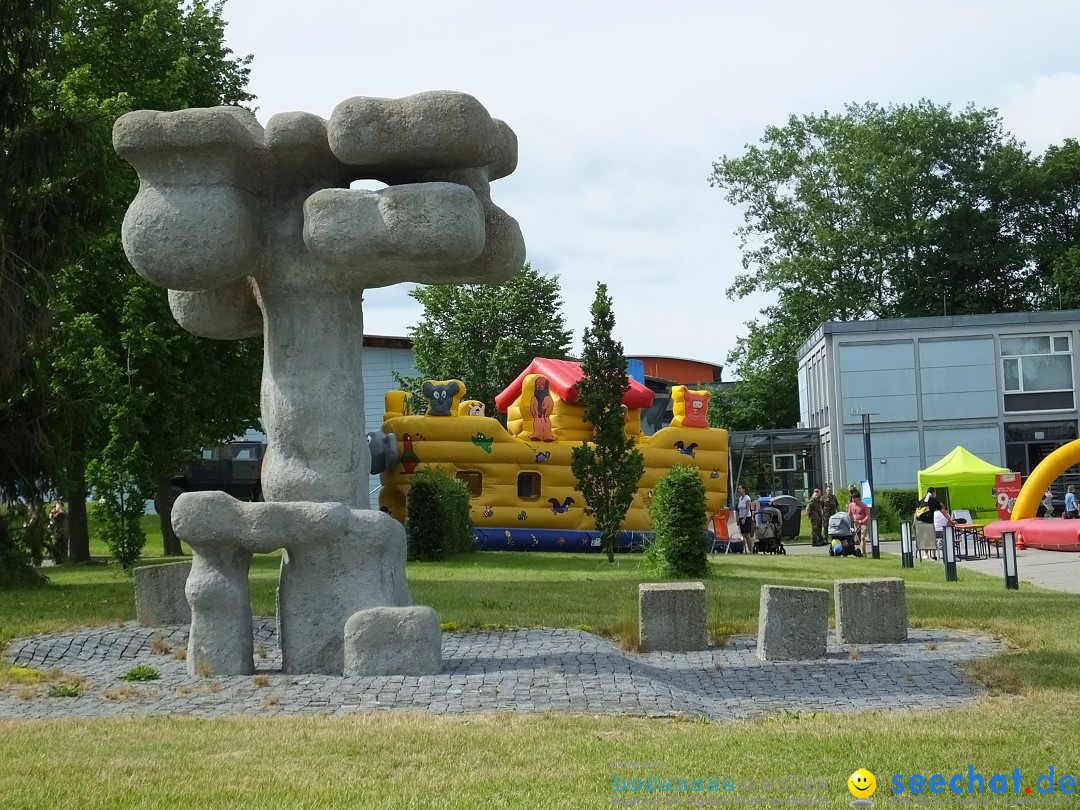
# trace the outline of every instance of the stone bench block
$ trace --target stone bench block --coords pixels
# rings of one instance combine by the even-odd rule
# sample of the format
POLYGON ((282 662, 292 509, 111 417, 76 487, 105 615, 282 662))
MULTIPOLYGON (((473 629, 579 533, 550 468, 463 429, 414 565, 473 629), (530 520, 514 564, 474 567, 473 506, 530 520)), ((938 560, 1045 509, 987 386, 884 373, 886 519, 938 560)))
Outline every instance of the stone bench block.
POLYGON ((904 580, 900 578, 843 579, 835 582, 836 628, 836 639, 843 644, 876 644, 899 643, 907 640, 906 592, 904 580))
POLYGON ((137 619, 141 624, 149 626, 166 625, 183 625, 191 623, 191 610, 185 594, 185 586, 191 570, 191 561, 164 564, 140 566, 134 569, 134 583, 137 619))
POLYGON ((413 676, 438 674, 442 668, 440 619, 436 611, 429 606, 410 606, 406 607, 377 607, 358 611, 349 618, 344 629, 344 676, 408 675, 413 676))
POLYGON ((704 585, 699 582, 671 582, 667 583, 639 583, 639 646, 642 651, 687 651, 708 649, 706 622, 706 595, 704 585))
POLYGON ((829 594, 825 589, 766 585, 761 587, 757 655, 761 660, 794 660, 821 659, 825 657, 828 628, 829 594))

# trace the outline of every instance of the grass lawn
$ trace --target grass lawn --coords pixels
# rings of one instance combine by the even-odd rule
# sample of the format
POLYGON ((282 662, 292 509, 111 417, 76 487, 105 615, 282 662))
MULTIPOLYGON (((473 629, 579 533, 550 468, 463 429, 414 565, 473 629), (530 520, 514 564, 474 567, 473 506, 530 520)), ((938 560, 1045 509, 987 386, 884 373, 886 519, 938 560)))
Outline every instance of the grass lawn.
MULTIPOLYGON (((1025 586, 1007 593, 1000 580, 962 571, 960 583, 945 583, 939 566, 925 565, 905 572, 893 555, 879 561, 808 556, 771 557, 735 555, 713 559, 714 576, 707 583, 711 628, 718 634, 755 630, 759 590, 763 583, 828 587, 838 577, 904 576, 911 626, 963 628, 1005 638, 1015 650, 1002 658, 973 663, 971 669, 993 692, 969 710, 836 715, 784 713, 740 724, 550 715, 449 718, 414 714, 321 718, 199 720, 184 718, 0 721, 0 803, 4 807, 541 807, 594 807, 613 803, 613 772, 624 779, 648 777, 764 781, 790 776, 829 781, 824 791, 809 794, 749 789, 720 796, 814 795, 833 807, 848 807, 847 776, 859 766, 873 771, 878 779, 877 807, 890 805, 889 782, 894 774, 967 774, 968 765, 987 776, 1021 770, 1025 787, 1045 772, 1080 774, 1080 613, 1076 596, 1025 586), (652 768, 611 767, 614 761, 663 763, 652 768)), ((483 553, 434 564, 409 564, 408 575, 415 602, 434 606, 445 622, 464 628, 507 626, 580 627, 615 636, 634 626, 637 583, 653 579, 640 568, 640 557, 621 557, 611 566, 600 555, 483 553)), ((131 581, 100 565, 49 568, 52 583, 45 589, 0 593, 0 643, 25 634, 134 617, 131 581)), ((272 615, 277 558, 257 557, 252 569, 252 596, 255 613, 272 615)), ((147 550, 160 552, 159 538, 147 550)))

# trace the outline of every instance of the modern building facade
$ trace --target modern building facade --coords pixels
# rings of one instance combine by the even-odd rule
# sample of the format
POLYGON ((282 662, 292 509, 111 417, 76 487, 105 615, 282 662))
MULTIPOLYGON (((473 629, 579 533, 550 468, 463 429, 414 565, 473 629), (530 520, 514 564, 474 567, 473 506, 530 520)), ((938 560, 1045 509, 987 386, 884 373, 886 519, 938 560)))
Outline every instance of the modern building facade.
POLYGON ((863 431, 864 415, 869 415, 872 477, 876 488, 916 488, 918 472, 961 445, 985 460, 1027 475, 1050 452, 1077 437, 1077 344, 1080 339, 1080 311, 1070 310, 823 323, 797 351, 801 427, 818 431, 822 482, 840 486, 867 478, 863 431))

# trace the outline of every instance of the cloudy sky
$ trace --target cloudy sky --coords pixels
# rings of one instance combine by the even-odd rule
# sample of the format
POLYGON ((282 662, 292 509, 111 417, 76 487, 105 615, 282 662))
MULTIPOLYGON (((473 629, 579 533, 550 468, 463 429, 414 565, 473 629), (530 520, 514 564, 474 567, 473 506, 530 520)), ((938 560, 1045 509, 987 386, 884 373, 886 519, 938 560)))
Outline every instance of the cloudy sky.
MULTIPOLYGON (((1036 154, 1067 137, 1080 137, 1080 4, 1074 0, 974 0, 689 2, 564 2, 369 0, 227 0, 227 42, 237 54, 254 54, 251 84, 261 122, 280 111, 301 110, 328 117, 338 102, 356 95, 397 97, 436 88, 469 92, 517 132, 520 161, 516 173, 492 185, 493 199, 520 222, 532 265, 561 278, 567 322, 579 347, 597 281, 606 282, 614 302, 618 335, 628 354, 658 354, 722 362, 768 297, 731 300, 724 293, 742 266, 735 230, 743 215, 706 183, 714 159, 737 155, 789 116, 841 110, 846 102, 911 103, 923 98, 959 109, 969 103, 1000 109, 1006 128, 1036 154)), ((365 332, 403 336, 421 312, 403 284, 366 294, 365 332)))

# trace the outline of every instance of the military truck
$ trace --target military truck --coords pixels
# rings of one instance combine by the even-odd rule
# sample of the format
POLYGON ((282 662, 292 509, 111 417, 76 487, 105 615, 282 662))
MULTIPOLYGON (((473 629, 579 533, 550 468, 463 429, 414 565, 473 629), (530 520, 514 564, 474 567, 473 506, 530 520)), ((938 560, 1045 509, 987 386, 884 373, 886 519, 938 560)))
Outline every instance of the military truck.
POLYGON ((200 461, 188 467, 182 475, 171 480, 178 493, 193 491, 223 491, 240 500, 249 501, 262 501, 261 467, 266 448, 265 443, 257 441, 239 440, 217 447, 204 449, 200 461))

